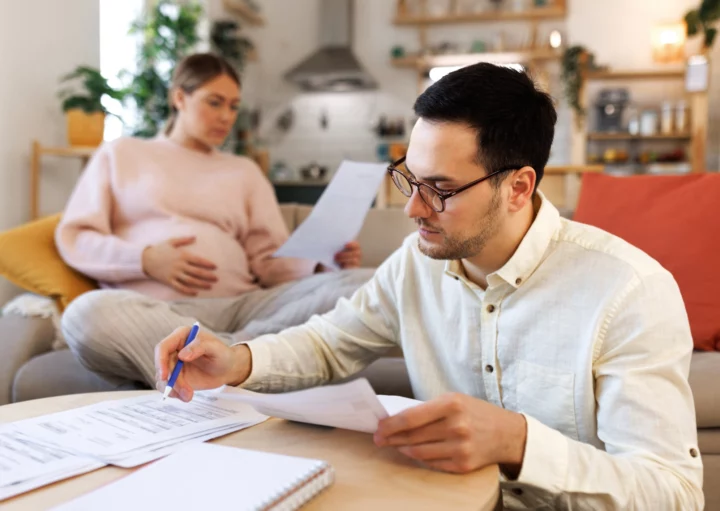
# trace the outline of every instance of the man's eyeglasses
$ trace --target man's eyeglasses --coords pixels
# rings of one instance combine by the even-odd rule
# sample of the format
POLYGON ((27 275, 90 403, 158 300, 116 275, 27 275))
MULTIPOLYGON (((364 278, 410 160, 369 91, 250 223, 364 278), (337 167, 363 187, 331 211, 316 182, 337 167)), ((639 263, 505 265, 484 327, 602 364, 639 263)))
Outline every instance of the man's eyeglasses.
POLYGON ((389 165, 387 169, 394 183, 401 193, 407 197, 411 197, 413 192, 413 186, 416 187, 421 198, 430 208, 439 213, 444 211, 445 207, 445 201, 449 198, 482 182, 496 175, 511 170, 515 170, 521 167, 508 167, 497 170, 458 188, 451 190, 439 190, 428 184, 418 182, 413 176, 402 172, 397 167, 405 162, 405 156, 389 165))

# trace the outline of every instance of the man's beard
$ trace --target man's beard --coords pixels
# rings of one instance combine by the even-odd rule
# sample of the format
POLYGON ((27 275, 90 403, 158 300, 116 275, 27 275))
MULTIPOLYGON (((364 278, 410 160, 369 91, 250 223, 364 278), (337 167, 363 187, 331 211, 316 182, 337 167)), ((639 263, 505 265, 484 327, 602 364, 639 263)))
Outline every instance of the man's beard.
MULTIPOLYGON (((456 260, 469 258, 478 255, 492 238, 497 234, 500 224, 500 195, 496 190, 492 197, 489 208, 486 214, 480 221, 475 233, 468 238, 450 237, 440 232, 444 239, 441 243, 430 245, 421 238, 418 241, 418 248, 425 255, 433 259, 442 260, 456 260)), ((425 224, 421 220, 417 220, 418 226, 424 226, 432 230, 438 230, 425 224)))

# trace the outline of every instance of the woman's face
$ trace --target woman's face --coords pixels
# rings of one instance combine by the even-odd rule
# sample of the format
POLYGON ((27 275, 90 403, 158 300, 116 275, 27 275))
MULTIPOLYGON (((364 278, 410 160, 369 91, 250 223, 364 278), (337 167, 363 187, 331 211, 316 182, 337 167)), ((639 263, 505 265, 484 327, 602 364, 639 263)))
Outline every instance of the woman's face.
POLYGON ((179 112, 177 122, 182 128, 185 134, 209 146, 218 146, 222 144, 229 134, 237 118, 240 100, 240 90, 238 84, 228 75, 223 74, 207 82, 193 92, 189 94, 177 89, 174 94, 174 103, 179 112))

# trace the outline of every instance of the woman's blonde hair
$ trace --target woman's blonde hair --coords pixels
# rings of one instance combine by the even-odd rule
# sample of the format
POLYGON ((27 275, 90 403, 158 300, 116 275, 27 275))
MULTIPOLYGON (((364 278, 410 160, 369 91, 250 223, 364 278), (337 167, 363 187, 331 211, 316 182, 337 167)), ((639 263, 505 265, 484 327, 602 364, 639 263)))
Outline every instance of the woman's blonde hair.
POLYGON ((218 55, 210 53, 197 53, 186 57, 178 64, 174 71, 168 99, 171 112, 164 129, 166 135, 170 134, 174 126, 178 112, 173 102, 172 95, 175 90, 180 89, 189 95, 203 85, 221 75, 227 75, 240 86, 241 82, 239 75, 228 61, 218 55))

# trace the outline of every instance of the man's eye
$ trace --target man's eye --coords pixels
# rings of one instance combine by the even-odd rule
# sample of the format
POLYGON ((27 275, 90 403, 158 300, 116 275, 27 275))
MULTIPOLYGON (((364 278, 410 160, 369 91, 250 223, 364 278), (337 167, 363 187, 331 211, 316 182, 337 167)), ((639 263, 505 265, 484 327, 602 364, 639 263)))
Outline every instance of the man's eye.
POLYGON ((221 106, 221 103, 217 101, 212 101, 212 100, 208 102, 210 106, 214 107, 218 107, 221 106))

